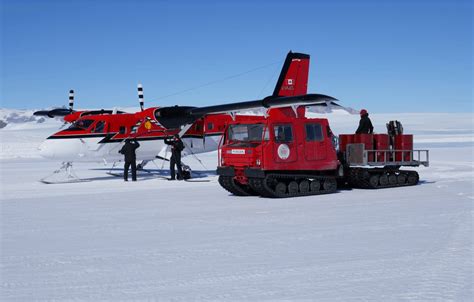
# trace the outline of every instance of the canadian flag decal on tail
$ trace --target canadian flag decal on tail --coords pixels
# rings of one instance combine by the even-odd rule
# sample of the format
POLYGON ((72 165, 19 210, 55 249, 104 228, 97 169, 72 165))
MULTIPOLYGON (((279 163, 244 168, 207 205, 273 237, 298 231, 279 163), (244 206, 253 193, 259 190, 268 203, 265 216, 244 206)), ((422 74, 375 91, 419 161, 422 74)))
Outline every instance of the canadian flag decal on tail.
POLYGON ((289 52, 287 56, 282 69, 277 83, 272 96, 292 96, 303 95, 307 93, 307 87, 309 68, 309 64, 310 58, 308 54, 295 53, 289 52))

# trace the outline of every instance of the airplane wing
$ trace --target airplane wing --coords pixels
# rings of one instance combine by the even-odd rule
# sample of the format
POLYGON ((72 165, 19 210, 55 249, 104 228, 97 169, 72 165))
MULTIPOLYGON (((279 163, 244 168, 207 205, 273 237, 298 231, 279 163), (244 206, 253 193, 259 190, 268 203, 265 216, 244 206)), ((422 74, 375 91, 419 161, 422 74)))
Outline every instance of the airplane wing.
POLYGON ((224 113, 248 109, 259 108, 259 107, 270 108, 305 105, 312 105, 325 104, 328 102, 336 101, 338 100, 330 96, 319 94, 304 94, 306 95, 282 97, 275 97, 271 96, 260 100, 232 103, 212 106, 196 108, 190 110, 190 114, 199 117, 206 114, 224 113))
POLYGON ((338 99, 322 94, 304 94, 306 95, 294 96, 288 96, 276 97, 270 96, 260 100, 249 101, 202 107, 177 106, 167 107, 162 107, 155 110, 155 118, 160 124, 169 129, 176 129, 180 127, 194 122, 198 119, 208 114, 230 113, 242 110, 261 108, 274 108, 292 106, 299 106, 303 105, 308 106, 326 106, 329 104, 338 105, 334 102, 338 99))
POLYGON ((33 113, 36 116, 46 116, 51 118, 56 117, 63 117, 70 114, 74 112, 75 111, 65 108, 54 108, 56 109, 48 110, 43 110, 37 111, 33 113))
POLYGON ((307 94, 307 88, 309 69, 310 55, 299 53, 294 53, 290 51, 287 55, 272 95, 260 100, 256 100, 223 104, 203 107, 178 106, 166 107, 162 107, 155 110, 155 119, 166 128, 171 129, 176 129, 192 123, 198 119, 208 114, 229 113, 244 110, 258 108, 270 108, 305 105, 320 106, 326 106, 329 104, 337 105, 333 97, 321 94, 307 94))
POLYGON ((36 116, 46 116, 51 118, 58 117, 64 117, 75 112, 73 109, 74 105, 74 90, 70 90, 69 93, 69 108, 65 108, 65 107, 61 108, 57 108, 49 110, 42 110, 34 112, 35 117, 36 116))

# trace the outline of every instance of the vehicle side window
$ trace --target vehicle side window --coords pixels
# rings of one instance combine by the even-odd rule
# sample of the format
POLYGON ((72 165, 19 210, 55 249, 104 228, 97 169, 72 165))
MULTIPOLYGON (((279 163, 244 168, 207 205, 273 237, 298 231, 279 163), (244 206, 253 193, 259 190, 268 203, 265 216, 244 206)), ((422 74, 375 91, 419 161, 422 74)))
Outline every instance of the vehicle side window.
POLYGON ((292 142, 293 140, 292 129, 291 125, 275 125, 274 127, 274 131, 275 141, 278 142, 292 142))
POLYGON ((104 130, 105 122, 103 121, 98 121, 93 131, 91 132, 96 133, 100 133, 104 132, 104 130))
POLYGON ((120 126, 119 129, 119 134, 125 134, 126 132, 126 127, 124 126, 120 126))
POLYGON ((307 124, 305 125, 306 133, 306 141, 323 141, 324 139, 323 135, 323 131, 321 126, 322 125, 313 123, 311 124, 307 124))
POLYGON ((207 126, 207 130, 213 130, 214 126, 213 123, 208 123, 207 126))

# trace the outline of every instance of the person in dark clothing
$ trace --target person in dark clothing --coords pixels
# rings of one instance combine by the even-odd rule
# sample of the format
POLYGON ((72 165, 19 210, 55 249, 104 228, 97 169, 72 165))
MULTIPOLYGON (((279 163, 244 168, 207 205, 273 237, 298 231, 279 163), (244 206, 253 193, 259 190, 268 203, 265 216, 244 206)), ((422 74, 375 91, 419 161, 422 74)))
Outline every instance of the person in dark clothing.
POLYGON ((136 181, 136 149, 140 147, 140 145, 136 139, 132 140, 126 138, 124 146, 120 149, 119 153, 124 155, 124 162, 125 160, 124 169, 124 181, 128 181, 128 172, 130 167, 131 167, 132 177, 132 181, 136 181))
POLYGON ((361 117, 358 128, 357 127, 356 134, 372 134, 374 129, 370 119, 369 119, 367 110, 363 109, 360 112, 360 117, 361 117))
POLYGON ((170 180, 175 180, 176 178, 175 166, 176 166, 178 171, 177 178, 179 180, 183 179, 183 175, 181 161, 181 152, 185 149, 184 144, 180 138, 178 134, 177 134, 170 138, 165 139, 166 144, 171 146, 172 148, 171 152, 172 152, 170 160, 170 176, 171 176, 170 180))

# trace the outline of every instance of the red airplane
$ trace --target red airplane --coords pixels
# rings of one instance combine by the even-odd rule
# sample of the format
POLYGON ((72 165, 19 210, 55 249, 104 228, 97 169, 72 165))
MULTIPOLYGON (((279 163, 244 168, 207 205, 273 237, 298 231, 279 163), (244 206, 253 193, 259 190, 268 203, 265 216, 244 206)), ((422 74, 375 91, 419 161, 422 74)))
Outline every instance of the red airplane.
POLYGON ((166 156, 167 145, 164 144, 164 139, 173 135, 178 134, 183 140, 186 147, 182 155, 206 152, 217 150, 219 141, 227 123, 231 121, 239 121, 254 120, 256 116, 235 114, 241 110, 256 108, 271 108, 306 105, 318 105, 326 106, 333 103, 336 99, 327 95, 317 94, 307 94, 307 87, 310 57, 306 54, 290 52, 289 51, 272 95, 259 100, 223 104, 219 105, 202 107, 181 106, 157 107, 144 108, 143 93, 142 85, 138 85, 138 92, 141 111, 130 113, 109 110, 77 111, 73 110, 74 100, 74 95, 71 89, 69 99, 69 108, 59 108, 47 111, 38 111, 34 114, 51 117, 63 117, 64 121, 71 124, 68 128, 60 131, 48 137, 40 147, 40 153, 43 157, 68 163, 77 162, 114 162, 122 160, 122 155, 118 153, 122 143, 127 139, 137 139, 141 145, 137 152, 137 160, 145 162, 166 156))

